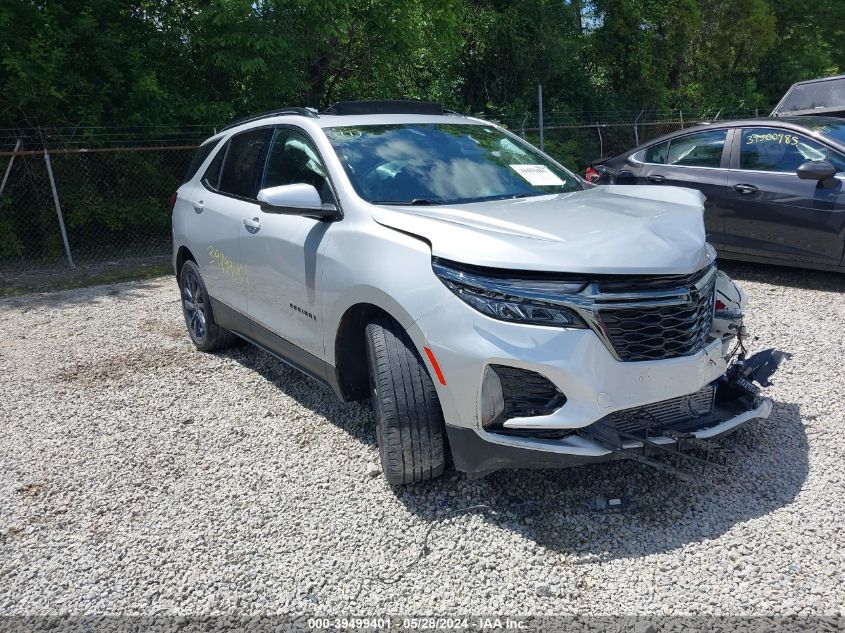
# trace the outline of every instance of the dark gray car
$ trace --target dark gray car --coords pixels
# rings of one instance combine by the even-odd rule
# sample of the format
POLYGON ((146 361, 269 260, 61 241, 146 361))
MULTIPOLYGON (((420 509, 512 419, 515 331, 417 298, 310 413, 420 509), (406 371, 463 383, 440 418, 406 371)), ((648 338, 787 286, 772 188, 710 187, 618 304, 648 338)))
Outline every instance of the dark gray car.
POLYGON ((766 118, 710 124, 691 128, 658 138, 614 158, 593 163, 599 184, 634 184, 683 186, 697 189, 706 195, 705 220, 708 241, 717 247, 720 257, 845 272, 845 118, 813 117, 766 118))

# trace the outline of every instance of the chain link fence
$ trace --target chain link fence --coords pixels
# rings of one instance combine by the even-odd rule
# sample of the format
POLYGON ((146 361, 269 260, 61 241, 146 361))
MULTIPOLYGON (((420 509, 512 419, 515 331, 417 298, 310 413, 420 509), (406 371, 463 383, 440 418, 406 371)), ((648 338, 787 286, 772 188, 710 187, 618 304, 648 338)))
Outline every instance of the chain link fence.
POLYGON ((181 182, 196 146, 214 132, 209 128, 168 129, 146 128, 114 130, 102 129, 36 129, 0 131, 0 272, 6 279, 20 273, 49 272, 92 264, 120 263, 134 258, 148 261, 165 260, 169 252, 170 218, 168 200, 181 182))
MULTIPOLYGON (((215 130, 208 126, 186 127, 86 128, 0 130, 0 278, 7 279, 23 274, 51 273, 79 266, 124 264, 128 261, 166 261, 170 251, 170 222, 169 197, 179 186, 196 147, 215 130)), ((538 146, 542 135, 545 151, 582 175, 588 162, 615 155, 658 136, 714 119, 751 117, 760 113, 752 110, 725 112, 711 110, 697 113, 671 112, 643 112, 547 113, 541 124, 535 112, 493 118, 538 146)))
POLYGON ((708 122, 766 116, 770 108, 748 108, 722 109, 712 108, 696 111, 673 110, 669 111, 602 111, 573 114, 556 112, 546 113, 541 122, 536 112, 514 116, 498 117, 498 121, 536 146, 542 145, 544 150, 568 167, 583 176, 585 168, 593 161, 614 156, 657 137, 708 122))

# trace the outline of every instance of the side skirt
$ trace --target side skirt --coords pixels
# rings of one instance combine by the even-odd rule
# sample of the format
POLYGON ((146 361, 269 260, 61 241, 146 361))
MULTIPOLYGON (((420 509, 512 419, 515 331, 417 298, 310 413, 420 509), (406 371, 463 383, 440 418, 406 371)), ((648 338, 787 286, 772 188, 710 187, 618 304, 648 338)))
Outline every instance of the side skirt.
POLYGON ((273 356, 284 363, 331 388, 338 397, 343 399, 340 387, 336 368, 296 345, 272 332, 236 310, 216 300, 211 298, 212 311, 217 324, 273 356))
POLYGON ((845 265, 840 265, 798 261, 773 257, 742 253, 728 250, 723 247, 718 247, 718 260, 726 260, 758 263, 796 269, 804 269, 843 273, 845 270, 845 265))

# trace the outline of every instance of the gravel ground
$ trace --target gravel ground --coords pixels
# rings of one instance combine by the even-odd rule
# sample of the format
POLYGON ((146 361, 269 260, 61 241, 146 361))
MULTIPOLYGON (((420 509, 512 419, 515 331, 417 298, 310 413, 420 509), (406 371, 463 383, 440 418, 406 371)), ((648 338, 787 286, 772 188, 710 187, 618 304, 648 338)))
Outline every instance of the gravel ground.
POLYGON ((249 346, 210 356, 196 352, 185 335, 175 282, 170 278, 0 300, 0 421, 0 614, 109 613, 136 614, 493 614, 842 614, 844 601, 845 445, 845 276, 730 265, 750 296, 749 328, 759 337, 753 348, 776 346, 794 354, 768 393, 778 402, 771 420, 753 423, 726 441, 735 450, 724 469, 702 466, 692 484, 629 461, 558 471, 502 472, 475 482, 453 472, 435 482, 393 491, 376 472, 377 454, 371 414, 363 405, 338 403, 330 392, 249 346), (623 513, 592 513, 583 504, 594 496, 632 495, 640 509, 623 513), (428 553, 416 561, 429 530, 428 553), (457 514, 448 513, 476 504, 488 505, 457 514))

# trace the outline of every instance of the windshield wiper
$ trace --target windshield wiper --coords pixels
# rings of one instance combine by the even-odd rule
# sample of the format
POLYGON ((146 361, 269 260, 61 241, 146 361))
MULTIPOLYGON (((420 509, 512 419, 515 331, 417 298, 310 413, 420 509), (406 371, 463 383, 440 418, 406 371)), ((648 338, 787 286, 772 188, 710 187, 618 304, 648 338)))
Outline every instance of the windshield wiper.
POLYGON ((423 198, 415 198, 411 200, 383 201, 373 201, 372 204, 389 205, 417 205, 421 206, 430 205, 440 205, 445 203, 438 200, 423 198))

